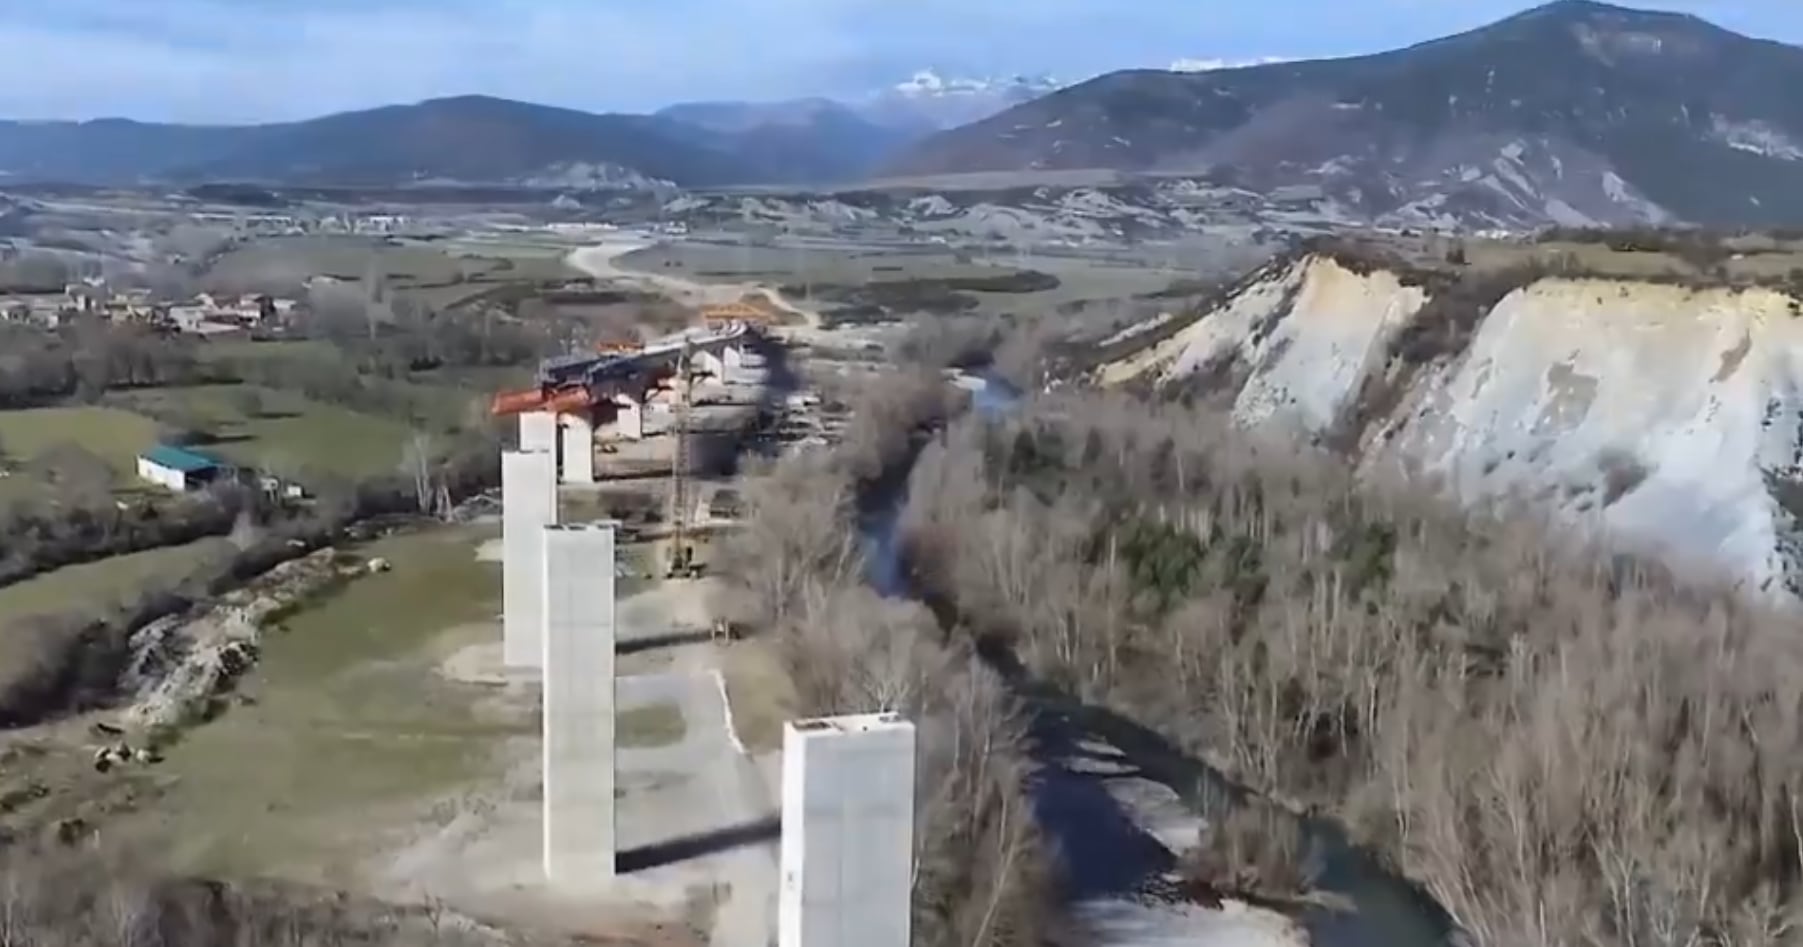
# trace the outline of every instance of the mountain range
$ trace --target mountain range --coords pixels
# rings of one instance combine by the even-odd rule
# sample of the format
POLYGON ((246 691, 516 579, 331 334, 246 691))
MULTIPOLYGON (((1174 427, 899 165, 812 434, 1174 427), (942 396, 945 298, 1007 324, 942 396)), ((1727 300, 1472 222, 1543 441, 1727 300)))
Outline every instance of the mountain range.
POLYGON ((1803 219, 1803 101, 1791 91, 1803 87, 1803 49, 1735 34, 1691 15, 1638 11, 1585 0, 1559 0, 1479 29, 1395 51, 1346 59, 1277 63, 1199 72, 1128 70, 1098 77, 920 142, 886 168, 894 176, 1099 169, 1166 175, 1209 174, 1256 191, 1309 186, 1362 215, 1412 217, 1423 223, 1478 214, 1514 222, 1589 223, 1684 221, 1727 224, 1794 223, 1803 219))
POLYGON ((640 186, 662 182, 691 187, 743 184, 808 184, 856 181, 910 143, 945 128, 976 120, 1056 88, 1050 80, 1015 77, 1001 80, 946 79, 924 70, 899 85, 847 102, 818 98, 771 103, 718 102, 674 105, 651 115, 591 113, 471 94, 330 115, 305 121, 241 126, 204 126, 150 123, 114 118, 86 121, 0 122, 0 180, 119 184, 232 180, 276 184, 389 186, 408 183, 539 184, 546 186, 640 186))
POLYGON ((565 188, 951 184, 961 176, 1025 185, 1074 171, 1195 180, 1255 197, 1312 201, 1328 219, 1433 226, 1520 226, 1687 222, 1738 225, 1796 224, 1803 217, 1803 49, 1739 35, 1689 15, 1640 11, 1584 0, 1559 0, 1479 29, 1402 49, 1352 58, 1229 65, 1192 62, 1110 73, 1065 88, 1047 79, 955 80, 924 72, 890 89, 856 99, 687 103, 647 115, 597 114, 479 96, 446 98, 287 123, 230 127, 163 125, 127 121, 0 123, 0 170, 12 179, 104 183, 243 181, 277 184, 391 185, 413 183, 523 184, 565 188))

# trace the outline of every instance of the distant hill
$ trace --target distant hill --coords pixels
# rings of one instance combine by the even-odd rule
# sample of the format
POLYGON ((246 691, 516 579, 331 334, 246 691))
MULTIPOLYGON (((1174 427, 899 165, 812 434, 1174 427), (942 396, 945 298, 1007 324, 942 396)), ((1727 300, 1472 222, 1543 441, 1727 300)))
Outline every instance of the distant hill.
POLYGON ((746 166, 727 141, 699 139, 686 125, 653 116, 590 113, 481 96, 464 96, 337 114, 300 122, 230 127, 182 126, 111 119, 83 122, 0 122, 0 180, 48 180, 112 184, 230 180, 276 183, 386 186, 416 182, 521 183, 537 178, 566 178, 573 168, 590 178, 626 185, 660 179, 696 187, 759 178, 760 168, 746 166))
POLYGON ((930 70, 922 70, 903 82, 866 95, 839 100, 816 97, 774 102, 699 102, 674 105, 658 111, 655 115, 708 133, 697 139, 708 147, 740 156, 762 184, 837 184, 861 180, 917 142, 938 131, 981 119, 1058 88, 1050 79, 1018 77, 1002 79, 945 78, 930 70))
POLYGON ((1803 49, 1742 36, 1690 15, 1639 11, 1583 0, 1561 0, 1471 32, 1372 56, 1187 73, 1147 70, 1116 72, 1052 93, 983 120, 930 137, 884 168, 890 176, 1095 169, 1162 174, 1200 174, 1260 193, 1308 187, 1357 217, 1424 223, 1492 221, 1500 225, 1681 220, 1717 224, 1793 224, 1803 220, 1803 96, 1803 49))
POLYGON ((924 72, 909 82, 848 104, 819 98, 773 103, 695 103, 673 106, 652 115, 599 114, 483 96, 459 96, 329 115, 305 121, 241 126, 198 126, 150 123, 115 118, 90 121, 0 121, 0 183, 175 184, 228 181, 297 186, 392 186, 414 184, 520 185, 566 188, 640 188, 667 182, 687 187, 757 184, 824 184, 857 181, 915 141, 951 124, 983 117, 1049 87, 1026 81, 945 80, 924 72))
POLYGON ((756 169, 755 179, 744 183, 791 184, 839 183, 860 180, 905 147, 937 129, 903 124, 886 125, 870 121, 846 105, 822 97, 770 103, 708 102, 679 104, 660 110, 654 116, 683 126, 685 139, 710 149, 735 155, 748 167, 756 169))

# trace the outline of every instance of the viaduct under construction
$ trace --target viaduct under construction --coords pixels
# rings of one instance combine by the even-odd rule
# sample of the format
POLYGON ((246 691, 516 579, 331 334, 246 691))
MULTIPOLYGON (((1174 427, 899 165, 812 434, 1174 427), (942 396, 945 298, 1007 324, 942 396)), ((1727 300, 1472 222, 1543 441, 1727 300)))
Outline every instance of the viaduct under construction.
POLYGON ((556 482, 571 485, 593 484, 601 478, 602 458, 618 450, 621 443, 643 441, 654 429, 647 418, 662 417, 661 432, 670 436, 668 501, 672 575, 693 567, 686 535, 694 512, 690 476, 693 467, 691 418, 697 389, 711 383, 725 383, 750 361, 747 356, 761 343, 773 316, 768 311, 743 303, 702 307, 702 325, 648 342, 602 342, 589 351, 554 357, 541 362, 534 387, 495 394, 490 407, 493 415, 518 417, 518 451, 550 455, 556 482))
MULTIPOLYGON (((613 879, 617 868, 615 740, 615 522, 561 523, 558 487, 596 481, 596 459, 610 441, 644 439, 648 411, 670 411, 672 500, 675 532, 673 574, 682 568, 682 531, 688 515, 688 417, 695 386, 708 378, 720 379, 740 368, 769 321, 765 312, 741 305, 704 308, 702 326, 643 344, 603 346, 592 352, 551 358, 541 364, 534 388, 495 395, 493 414, 519 417, 519 447, 503 454, 503 656, 508 668, 542 680, 542 849, 545 878, 550 884, 584 886, 613 879)), ((910 932, 915 735, 913 724, 888 712, 790 721, 784 731, 777 937, 779 947, 907 947, 910 932)))

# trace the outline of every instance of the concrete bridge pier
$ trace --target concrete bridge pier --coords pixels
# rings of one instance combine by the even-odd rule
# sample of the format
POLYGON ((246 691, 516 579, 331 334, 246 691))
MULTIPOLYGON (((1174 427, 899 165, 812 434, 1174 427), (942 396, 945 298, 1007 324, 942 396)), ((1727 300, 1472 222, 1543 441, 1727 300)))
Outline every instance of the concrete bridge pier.
POLYGON ((541 591, 543 604, 543 857, 546 880, 559 885, 586 885, 609 880, 615 875, 615 524, 609 523, 543 527, 540 535, 544 569, 541 591))
POLYGON ((540 666, 541 600, 539 587, 543 566, 540 531, 559 520, 555 456, 548 452, 505 451, 502 455, 503 635, 503 663, 507 668, 528 669, 540 666))
POLYGON ((792 721, 784 726, 779 913, 779 947, 909 947, 913 848, 915 728, 893 712, 792 721))

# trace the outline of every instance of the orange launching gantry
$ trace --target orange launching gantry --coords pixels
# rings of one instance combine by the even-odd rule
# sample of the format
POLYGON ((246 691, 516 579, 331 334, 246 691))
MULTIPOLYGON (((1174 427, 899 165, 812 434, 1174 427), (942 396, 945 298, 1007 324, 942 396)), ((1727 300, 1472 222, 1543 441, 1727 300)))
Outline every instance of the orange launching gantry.
POLYGON ((505 416, 540 410, 561 413, 579 411, 592 406, 594 402, 593 396, 586 387, 579 387, 549 390, 543 387, 496 393, 491 402, 491 414, 495 416, 505 416))
POLYGON ((711 336, 697 341, 690 332, 648 343, 612 338, 593 343, 589 352, 574 352, 541 361, 536 387, 496 393, 491 400, 491 415, 504 416, 540 411, 575 414, 596 405, 596 384, 650 371, 654 379, 675 370, 680 388, 692 383, 691 347, 734 344, 733 340, 779 321, 770 308, 743 301, 701 307, 700 316, 711 336))

